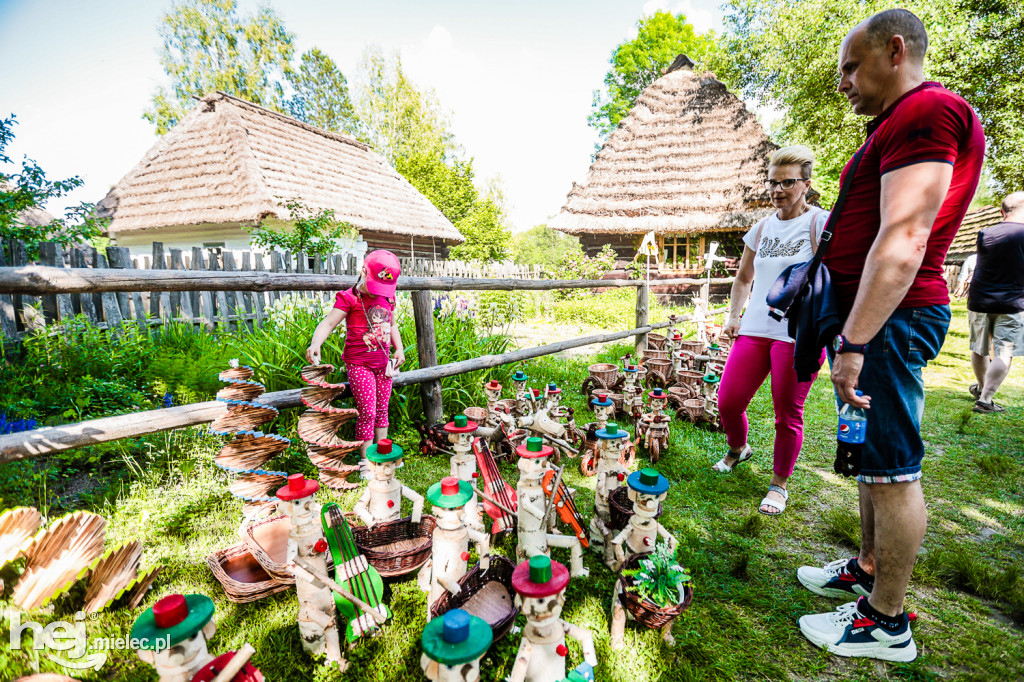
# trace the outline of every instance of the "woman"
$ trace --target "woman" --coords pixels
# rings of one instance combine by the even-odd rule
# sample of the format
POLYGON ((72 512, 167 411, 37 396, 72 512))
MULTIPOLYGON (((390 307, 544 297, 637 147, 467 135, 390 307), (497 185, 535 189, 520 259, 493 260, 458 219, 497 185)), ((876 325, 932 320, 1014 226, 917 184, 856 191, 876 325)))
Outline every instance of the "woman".
POLYGON ((747 406, 768 375, 772 376, 771 387, 775 418, 774 467, 769 490, 758 509, 761 513, 774 516, 785 511, 788 498, 787 482, 793 471, 803 440, 803 406, 813 381, 799 383, 794 368, 794 342, 788 335, 786 322, 769 318, 766 296, 771 286, 787 266, 811 260, 829 214, 807 203, 814 158, 811 150, 803 146, 791 146, 777 150, 771 157, 765 184, 776 211, 755 225, 743 238, 745 248, 731 292, 730 312, 721 334, 734 340, 721 381, 719 393, 719 410, 730 451, 712 467, 719 472, 731 472, 736 465, 749 459, 753 453, 747 441, 748 433, 747 406), (745 313, 740 316, 749 297, 750 303, 745 313))

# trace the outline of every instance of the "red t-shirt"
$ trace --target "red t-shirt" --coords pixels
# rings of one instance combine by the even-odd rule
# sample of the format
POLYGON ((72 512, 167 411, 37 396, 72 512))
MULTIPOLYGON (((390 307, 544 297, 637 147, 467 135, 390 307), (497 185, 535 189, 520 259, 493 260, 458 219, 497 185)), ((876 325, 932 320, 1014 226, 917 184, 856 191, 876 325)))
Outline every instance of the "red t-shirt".
POLYGON ((355 292, 351 288, 337 293, 334 307, 345 312, 347 329, 343 358, 346 364, 361 365, 373 370, 383 369, 387 365, 391 342, 390 330, 394 306, 393 299, 355 292))
MULTIPOLYGON (((953 165, 951 185, 933 226, 921 267, 899 308, 949 304, 949 297, 943 270, 945 255, 959 227, 976 190, 984 157, 985 141, 980 121, 964 99, 934 82, 926 82, 904 95, 868 125, 869 140, 835 226, 835 236, 823 260, 829 268, 841 312, 846 316, 852 308, 868 253, 880 230, 881 177, 887 172, 922 162, 944 162, 953 165)), ((850 162, 840 176, 845 179, 850 162)))

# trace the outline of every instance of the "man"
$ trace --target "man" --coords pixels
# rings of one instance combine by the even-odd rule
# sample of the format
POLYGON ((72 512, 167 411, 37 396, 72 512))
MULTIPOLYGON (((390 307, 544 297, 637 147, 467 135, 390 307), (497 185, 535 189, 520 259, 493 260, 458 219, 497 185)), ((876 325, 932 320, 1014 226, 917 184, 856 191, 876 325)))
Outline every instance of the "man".
POLYGON ((961 267, 957 280, 957 285, 953 293, 956 298, 961 299, 966 295, 975 269, 977 258, 977 253, 973 253, 966 258, 961 267))
POLYGON ((977 187, 984 154, 984 138, 980 123, 967 102, 936 83, 926 82, 922 71, 928 36, 921 21, 909 11, 897 9, 880 12, 852 29, 839 49, 840 92, 846 95, 855 113, 874 117, 867 127, 868 137, 825 259, 845 324, 831 346, 833 384, 839 401, 870 410, 858 477, 862 539, 859 557, 835 561, 822 568, 803 566, 797 571, 800 582, 818 595, 859 598, 834 612, 801 617, 800 629, 811 642, 842 656, 861 656, 896 661, 912 661, 918 653, 903 605, 907 586, 927 522, 920 478, 924 447, 919 431, 925 402, 921 369, 939 353, 950 319, 948 291, 943 275, 943 260, 977 187))
POLYGON ((1006 196, 1001 205, 1003 223, 980 230, 977 239, 977 264, 968 295, 968 307, 971 332, 972 366, 978 383, 971 385, 970 392, 976 400, 973 410, 980 413, 997 413, 1006 411, 1004 407, 995 403, 992 398, 1008 374, 1012 357, 1024 355, 1024 231, 1024 192, 1017 192, 1006 196))

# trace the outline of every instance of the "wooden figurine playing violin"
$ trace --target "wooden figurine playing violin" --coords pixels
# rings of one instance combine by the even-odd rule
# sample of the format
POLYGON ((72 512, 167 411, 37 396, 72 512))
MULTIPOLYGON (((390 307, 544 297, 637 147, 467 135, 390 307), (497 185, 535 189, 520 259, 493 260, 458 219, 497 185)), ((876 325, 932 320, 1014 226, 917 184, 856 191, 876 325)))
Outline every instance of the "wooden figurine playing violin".
POLYGON ((373 528, 376 524, 398 520, 401 516, 402 497, 410 500, 413 505, 411 520, 414 524, 420 523, 424 501, 422 496, 401 483, 395 476, 395 471, 403 456, 403 449, 388 439, 382 439, 377 443, 369 446, 366 455, 371 477, 362 495, 353 508, 354 513, 361 519, 368 528, 373 528))
MULTIPOLYGON (((546 474, 553 474, 548 465, 548 459, 553 453, 553 449, 537 437, 529 437, 525 443, 517 448, 516 452, 519 457, 518 466, 521 474, 516 490, 518 501, 517 517, 518 541, 516 552, 518 562, 539 555, 549 556, 551 546, 570 549, 570 564, 573 576, 587 576, 590 572, 583 566, 581 539, 575 535, 562 535, 548 532, 553 520, 551 513, 560 501, 565 509, 572 501, 566 488, 561 485, 549 504, 542 482, 546 474)), ((584 533, 582 527, 576 532, 584 533)))
POLYGON ((599 443, 596 486, 594 501, 594 514, 590 524, 592 541, 603 546, 604 562, 610 566, 615 565, 614 551, 610 536, 613 531, 610 527, 610 496, 621 484, 629 472, 620 462, 623 450, 631 445, 628 432, 619 428, 617 423, 609 422, 606 427, 595 432, 599 443))
POLYGON ((429 621, 431 608, 445 590, 454 595, 462 591, 458 581, 468 572, 469 541, 476 543, 481 567, 485 572, 489 565, 489 536, 464 520, 466 504, 476 497, 472 486, 466 482, 450 476, 430 486, 427 492, 427 498, 434 506, 434 512, 437 522, 432 538, 432 557, 421 573, 421 578, 430 577, 427 610, 429 621))
POLYGON ((421 666, 427 679, 433 682, 477 682, 480 678, 480 660, 490 647, 493 639, 493 632, 486 621, 461 609, 453 609, 427 623, 421 636, 422 649, 421 666))
POLYGON ((566 677, 566 658, 568 651, 565 641, 567 636, 579 641, 583 649, 584 661, 575 668, 576 679, 594 680, 594 669, 598 664, 592 633, 587 629, 572 624, 560 618, 565 596, 565 590, 570 576, 565 566, 543 555, 537 555, 519 564, 513 572, 512 583, 522 604, 521 612, 527 621, 510 677, 511 682, 562 682, 566 677))
POLYGON ((619 570, 627 555, 626 550, 630 554, 643 554, 652 552, 659 537, 668 542, 670 548, 674 550, 678 542, 656 519, 661 503, 665 500, 670 485, 668 479, 652 468, 645 468, 629 475, 626 480, 629 491, 629 498, 632 502, 634 515, 630 517, 628 525, 612 540, 614 550, 615 564, 612 569, 619 570))
POLYGON ((139 643, 142 647, 135 651, 140 659, 154 667, 161 682, 189 682, 197 672, 213 659, 207 648, 207 643, 217 630, 213 621, 214 603, 209 597, 199 594, 182 595, 173 593, 162 598, 138 617, 131 630, 131 641, 139 643))

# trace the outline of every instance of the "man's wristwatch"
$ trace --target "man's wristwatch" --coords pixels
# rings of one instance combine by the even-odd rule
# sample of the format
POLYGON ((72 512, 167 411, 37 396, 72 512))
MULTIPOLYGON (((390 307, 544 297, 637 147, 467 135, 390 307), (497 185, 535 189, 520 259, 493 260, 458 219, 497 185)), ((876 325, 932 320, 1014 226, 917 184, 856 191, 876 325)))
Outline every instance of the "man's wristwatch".
POLYGON ((848 353, 866 354, 868 348, 868 344, 856 344, 848 340, 844 335, 840 333, 833 338, 832 347, 835 354, 848 353))

